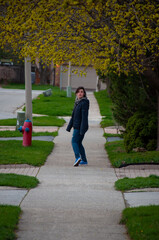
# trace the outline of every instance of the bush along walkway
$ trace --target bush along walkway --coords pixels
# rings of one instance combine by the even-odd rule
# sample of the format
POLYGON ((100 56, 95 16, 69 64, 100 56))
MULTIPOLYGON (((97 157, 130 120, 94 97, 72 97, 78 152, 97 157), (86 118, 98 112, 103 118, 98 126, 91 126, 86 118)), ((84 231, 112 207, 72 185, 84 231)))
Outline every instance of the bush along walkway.
MULTIPOLYGON (((129 236, 134 240, 150 240, 152 239, 157 240, 159 235, 159 169, 159 159, 158 152, 154 151, 140 152, 134 152, 126 153, 123 142, 123 140, 118 141, 114 141, 110 139, 105 145, 109 158, 111 163, 114 168, 116 175, 118 179, 115 183, 115 188, 118 190, 123 192, 123 194, 127 208, 123 211, 122 216, 121 222, 127 226, 129 236), (133 207, 138 206, 140 207, 133 207)), ((114 137, 120 137, 120 135, 114 135, 119 132, 115 130, 117 126, 104 128, 108 134, 105 134, 106 139, 114 137)))
POLYGON ((101 125, 104 129, 106 141, 105 147, 108 154, 109 159, 113 167, 115 167, 115 171, 118 178, 127 177, 135 177, 139 176, 143 177, 147 177, 152 174, 158 175, 159 177, 159 152, 157 151, 135 152, 133 152, 127 153, 125 149, 123 140, 119 141, 115 141, 116 138, 122 137, 122 134, 118 134, 116 133, 120 133, 119 129, 123 130, 120 126, 118 130, 118 128, 117 123, 115 126, 115 121, 113 121, 113 116, 111 108, 112 108, 112 104, 110 99, 106 91, 107 90, 105 90, 95 93, 95 96, 98 102, 101 114, 106 117, 104 118, 107 119, 111 119, 111 121, 109 125, 108 121, 101 125))
POLYGON ((23 213, 19 224, 18 237, 19 240, 42 239, 54 240, 58 239, 81 240, 81 239, 94 240, 98 239, 103 240, 124 240, 128 239, 125 227, 119 224, 122 211, 125 207, 122 194, 114 189, 114 183, 117 179, 115 175, 114 170, 110 165, 104 148, 105 140, 102 136, 103 132, 98 123, 101 116, 100 116, 97 103, 92 93, 87 93, 91 103, 90 114, 90 128, 84 139, 84 144, 88 160, 88 166, 73 167, 74 157, 71 145, 71 141, 72 133, 66 132, 66 125, 59 130, 59 135, 55 139, 55 145, 54 150, 48 158, 44 166, 42 166, 38 174, 40 185, 36 188, 30 191, 21 204, 23 213))

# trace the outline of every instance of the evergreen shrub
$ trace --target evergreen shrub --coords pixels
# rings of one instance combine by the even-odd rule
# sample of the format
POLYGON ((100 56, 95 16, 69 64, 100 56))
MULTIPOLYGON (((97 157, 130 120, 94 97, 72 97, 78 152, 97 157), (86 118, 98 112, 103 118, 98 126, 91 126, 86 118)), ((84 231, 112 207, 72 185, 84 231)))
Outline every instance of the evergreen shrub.
POLYGON ((144 111, 142 112, 137 112, 131 117, 130 117, 126 126, 126 130, 124 134, 124 143, 126 151, 129 152, 133 150, 131 149, 138 147, 142 147, 149 151, 152 151, 156 149, 157 145, 157 113, 155 112, 148 112, 144 111))
POLYGON ((142 78, 138 75, 134 73, 129 74, 131 75, 126 76, 125 74, 120 74, 122 75, 118 76, 114 74, 110 74, 109 76, 111 84, 110 85, 110 95, 113 105, 112 109, 113 111, 113 115, 115 119, 118 123, 124 127, 126 127, 126 125, 130 117, 132 117, 135 113, 136 112, 143 111, 141 112, 146 111, 151 108, 151 112, 157 111, 156 110, 156 105, 157 107, 156 99, 157 101, 156 95, 154 91, 149 84, 147 79, 145 79, 142 75, 142 78))

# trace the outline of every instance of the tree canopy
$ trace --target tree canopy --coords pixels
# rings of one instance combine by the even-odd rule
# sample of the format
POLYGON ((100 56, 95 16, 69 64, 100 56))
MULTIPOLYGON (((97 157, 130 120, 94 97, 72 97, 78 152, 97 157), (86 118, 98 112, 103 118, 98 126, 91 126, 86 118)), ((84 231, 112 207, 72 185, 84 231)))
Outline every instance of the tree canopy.
POLYGON ((111 71, 128 73, 129 71, 142 72, 149 70, 158 75, 159 42, 159 1, 155 0, 129 0, 125 1, 121 0, 58 0, 0 0, 0 44, 2 47, 9 45, 23 57, 30 55, 33 61, 37 57, 48 63, 52 61, 59 64, 65 61, 71 60, 73 64, 86 65, 92 64, 97 69, 107 72, 111 71))
POLYGON ((158 139, 157 148, 159 151, 159 0, 58 0, 0 0, 0 48, 11 48, 22 58, 30 56, 33 62, 37 57, 44 63, 49 64, 53 61, 57 65, 71 60, 72 64, 88 66, 90 64, 106 75, 110 73, 121 75, 123 74, 128 75, 132 73, 143 74, 150 80, 151 87, 156 91, 158 98, 158 139))

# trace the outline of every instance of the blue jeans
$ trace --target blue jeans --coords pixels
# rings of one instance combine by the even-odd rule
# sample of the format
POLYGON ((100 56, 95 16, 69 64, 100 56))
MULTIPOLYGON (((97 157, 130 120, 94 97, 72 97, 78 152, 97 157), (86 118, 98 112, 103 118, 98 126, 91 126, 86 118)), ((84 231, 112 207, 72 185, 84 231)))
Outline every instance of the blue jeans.
POLYGON ((76 129, 74 129, 72 139, 72 146, 74 151, 75 157, 76 159, 80 157, 81 157, 81 161, 82 160, 85 162, 87 162, 85 151, 85 150, 82 144, 82 141, 84 137, 84 135, 80 135, 80 130, 76 129))

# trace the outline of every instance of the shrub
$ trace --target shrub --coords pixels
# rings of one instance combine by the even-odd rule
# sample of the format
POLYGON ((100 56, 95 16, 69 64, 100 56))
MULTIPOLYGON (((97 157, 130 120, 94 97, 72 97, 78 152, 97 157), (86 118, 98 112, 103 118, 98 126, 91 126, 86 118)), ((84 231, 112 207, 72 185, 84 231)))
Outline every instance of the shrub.
POLYGON ((119 76, 115 74, 111 73, 110 75, 109 73, 110 85, 110 97, 112 101, 113 105, 112 104, 113 115, 116 121, 120 124, 125 127, 127 123, 129 118, 133 116, 137 111, 144 111, 151 108, 152 112, 156 111, 157 101, 156 103, 157 99, 156 94, 149 84, 148 80, 142 76, 140 76, 134 73, 129 74, 128 76, 124 74, 122 74, 119 76))
POLYGON ((126 151, 129 152, 134 148, 139 147, 143 147, 150 151, 155 150, 155 149, 157 145, 157 113, 153 113, 147 112, 143 111, 145 112, 137 112, 131 117, 130 117, 126 126, 126 130, 124 134, 124 143, 126 151))

